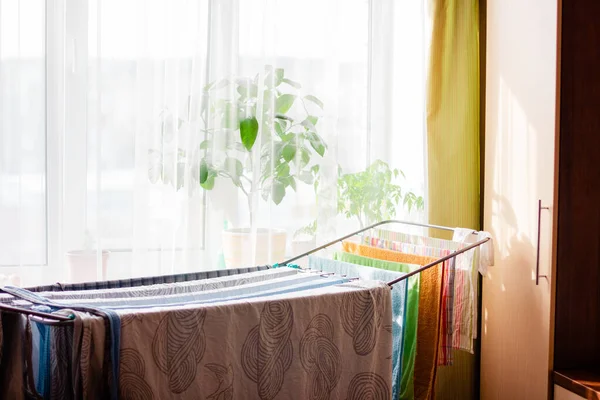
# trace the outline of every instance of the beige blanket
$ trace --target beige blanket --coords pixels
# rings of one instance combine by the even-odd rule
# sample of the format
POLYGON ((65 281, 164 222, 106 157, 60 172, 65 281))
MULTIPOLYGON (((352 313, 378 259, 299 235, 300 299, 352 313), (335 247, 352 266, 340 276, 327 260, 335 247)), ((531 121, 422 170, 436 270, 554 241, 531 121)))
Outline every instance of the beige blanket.
POLYGON ((391 358, 392 346, 391 323, 391 292, 388 286, 379 282, 361 281, 348 284, 265 298, 172 309, 165 308, 128 311, 119 311, 122 321, 119 392, 123 399, 310 399, 391 399, 391 358))

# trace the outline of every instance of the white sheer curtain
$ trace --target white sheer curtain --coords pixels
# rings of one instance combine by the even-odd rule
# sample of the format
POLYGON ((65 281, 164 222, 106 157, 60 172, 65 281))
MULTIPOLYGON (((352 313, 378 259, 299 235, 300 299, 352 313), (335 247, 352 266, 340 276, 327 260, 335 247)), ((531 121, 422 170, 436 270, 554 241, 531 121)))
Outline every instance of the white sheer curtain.
POLYGON ((43 282, 119 278, 272 263, 366 223, 389 216, 423 220, 425 214, 419 199, 425 195, 424 168, 424 91, 426 36, 422 1, 366 0, 35 0, 0 0, 0 273, 26 286, 43 282))

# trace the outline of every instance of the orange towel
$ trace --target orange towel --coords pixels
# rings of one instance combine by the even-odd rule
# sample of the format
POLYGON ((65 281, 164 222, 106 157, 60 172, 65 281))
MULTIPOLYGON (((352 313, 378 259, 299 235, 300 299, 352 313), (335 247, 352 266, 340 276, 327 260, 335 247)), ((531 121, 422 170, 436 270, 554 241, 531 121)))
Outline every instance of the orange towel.
MULTIPOLYGON (((415 399, 430 399, 434 397, 434 386, 437 367, 438 345, 439 341, 441 306, 443 282, 443 263, 421 273, 417 337, 417 352, 414 371, 414 391, 415 399)), ((358 243, 345 241, 342 245, 345 252, 382 260, 420 265, 425 265, 437 260, 437 258, 410 254, 363 245, 358 243)))

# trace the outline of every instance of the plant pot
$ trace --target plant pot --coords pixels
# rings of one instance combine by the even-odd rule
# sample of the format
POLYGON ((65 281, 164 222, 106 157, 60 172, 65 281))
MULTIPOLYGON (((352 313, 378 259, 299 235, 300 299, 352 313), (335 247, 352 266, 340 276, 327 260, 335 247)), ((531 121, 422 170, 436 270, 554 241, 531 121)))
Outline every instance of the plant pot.
POLYGON ((91 250, 74 250, 66 253, 67 264, 69 275, 69 282, 73 283, 82 282, 87 282, 100 280, 104 280, 106 277, 107 263, 109 255, 109 252, 105 250, 102 251, 102 277, 97 277, 97 251, 91 250))
MULTIPOLYGON (((294 239, 291 243, 292 253, 292 257, 298 256, 311 250, 316 247, 316 238, 314 237, 306 238, 294 239)), ((294 262, 303 268, 308 268, 308 261, 307 257, 304 257, 294 262)))
POLYGON ((250 228, 239 228, 235 229, 228 229, 222 232, 223 252, 226 267, 231 268, 250 267, 258 265, 263 265, 277 263, 285 260, 286 241, 287 235, 285 230, 277 229, 258 228, 256 233, 255 256, 253 259, 252 249, 253 237, 250 228))
POLYGON ((15 274, 6 275, 4 274, 0 274, 0 286, 10 285, 13 286, 17 286, 17 287, 21 285, 21 281, 20 276, 19 276, 15 274))

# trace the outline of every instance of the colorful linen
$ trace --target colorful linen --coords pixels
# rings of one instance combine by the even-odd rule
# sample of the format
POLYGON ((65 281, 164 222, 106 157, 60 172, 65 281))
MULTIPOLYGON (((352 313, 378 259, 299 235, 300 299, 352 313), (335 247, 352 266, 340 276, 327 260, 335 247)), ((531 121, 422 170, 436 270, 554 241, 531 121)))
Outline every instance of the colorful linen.
MULTIPOLYGON (((454 327, 453 318, 454 314, 455 272, 455 263, 453 258, 444 262, 444 270, 442 298, 442 306, 440 336, 438 355, 438 366, 450 366, 453 362, 453 339, 454 327)), ((450 255, 451 251, 446 249, 388 240, 380 238, 365 236, 362 241, 368 245, 388 249, 405 253, 438 258, 444 257, 450 255)))
MULTIPOLYGON (((477 298, 478 284, 478 276, 477 272, 478 266, 476 249, 455 256, 455 265, 454 304, 453 333, 452 344, 453 348, 467 351, 474 355, 474 341, 477 337, 477 312, 478 302, 477 298)), ((466 247, 469 243, 441 239, 384 230, 377 230, 376 235, 383 239, 456 251, 466 247)), ((465 230, 472 233, 472 230, 465 230)))

